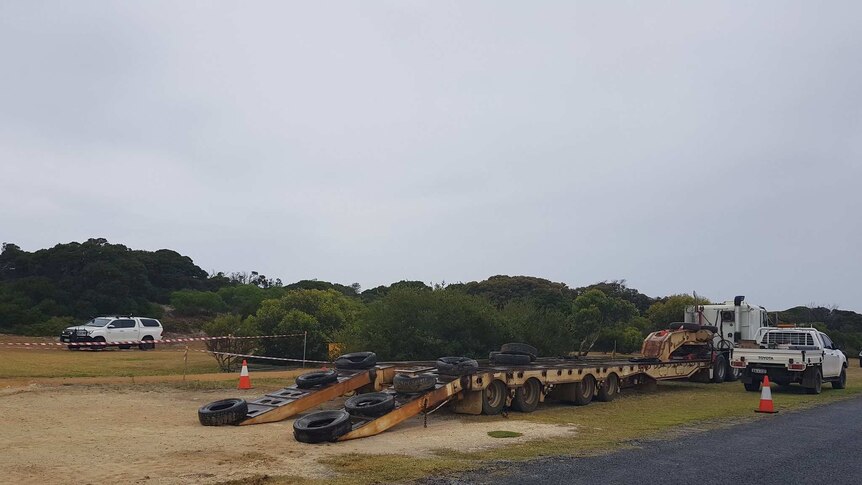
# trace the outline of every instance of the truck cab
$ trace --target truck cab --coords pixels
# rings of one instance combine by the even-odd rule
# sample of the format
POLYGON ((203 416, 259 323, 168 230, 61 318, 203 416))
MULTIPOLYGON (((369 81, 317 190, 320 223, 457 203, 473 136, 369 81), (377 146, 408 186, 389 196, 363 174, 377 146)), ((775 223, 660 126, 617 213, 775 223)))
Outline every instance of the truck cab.
POLYGON ((754 346, 760 329, 771 326, 767 311, 764 307, 750 304, 744 301, 744 296, 737 296, 731 301, 726 301, 720 304, 697 305, 687 307, 685 311, 685 322, 713 326, 718 330, 715 334, 714 341, 714 346, 719 349, 727 349, 738 346, 754 346))

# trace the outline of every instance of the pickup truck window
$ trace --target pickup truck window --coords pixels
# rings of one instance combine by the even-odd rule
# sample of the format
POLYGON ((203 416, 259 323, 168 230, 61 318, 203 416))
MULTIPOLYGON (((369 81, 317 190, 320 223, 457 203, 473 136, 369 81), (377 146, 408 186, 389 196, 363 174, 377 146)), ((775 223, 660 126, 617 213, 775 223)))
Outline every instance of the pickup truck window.
POLYGON ((128 319, 124 319, 122 320, 116 320, 113 322, 114 328, 134 328, 135 326, 135 321, 133 320, 128 319))
POLYGON ((792 332, 787 332, 771 331, 765 335, 764 343, 768 344, 785 345, 814 345, 813 337, 810 333, 792 332))
POLYGON ((833 348, 833 344, 830 338, 824 334, 820 332, 821 339, 822 339, 824 343, 824 347, 828 349, 832 349, 833 348))
POLYGON ((141 319, 141 322, 144 327, 160 327, 160 325, 158 321, 153 319, 141 319))

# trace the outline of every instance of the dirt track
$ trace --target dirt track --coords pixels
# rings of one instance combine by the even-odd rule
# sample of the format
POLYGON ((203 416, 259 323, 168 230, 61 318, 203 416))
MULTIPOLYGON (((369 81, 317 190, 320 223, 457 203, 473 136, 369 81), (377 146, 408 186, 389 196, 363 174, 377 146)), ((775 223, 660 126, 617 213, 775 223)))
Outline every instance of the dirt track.
POLYGON ((571 434, 572 428, 496 418, 454 416, 442 410, 429 418, 429 428, 423 429, 420 418, 401 424, 397 429, 372 438, 336 444, 310 445, 298 443, 292 438, 292 421, 244 427, 203 427, 197 422, 196 410, 201 404, 230 395, 253 398, 263 391, 191 391, 145 386, 74 386, 52 387, 31 385, 26 387, 10 387, 0 390, 0 428, 4 433, 0 445, 0 465, 7 483, 86 483, 109 482, 161 483, 215 482, 261 474, 326 478, 331 472, 316 461, 320 457, 350 452, 423 455, 435 449, 475 450, 530 439, 571 434), (488 437, 487 431, 500 429, 522 432, 524 437, 501 440, 488 437))

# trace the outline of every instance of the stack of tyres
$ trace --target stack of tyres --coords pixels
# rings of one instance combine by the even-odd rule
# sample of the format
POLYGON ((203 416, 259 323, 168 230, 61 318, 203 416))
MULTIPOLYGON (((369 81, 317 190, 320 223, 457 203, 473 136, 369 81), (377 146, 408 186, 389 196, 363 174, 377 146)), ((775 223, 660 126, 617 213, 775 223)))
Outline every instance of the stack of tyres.
POLYGON ((492 352, 489 356, 492 365, 526 365, 536 360, 538 353, 537 349, 530 345, 523 343, 508 343, 501 346, 500 352, 492 352))
MULTIPOLYGON (((394 408, 394 400, 375 395, 383 393, 373 393, 354 396, 347 401, 346 406, 347 410, 334 410, 314 412, 301 417, 294 421, 293 427, 295 440, 306 443, 318 443, 335 441, 352 429, 351 416, 367 416, 380 411, 384 414, 394 408)), ((312 372, 299 376, 296 383, 299 388, 310 388, 338 382, 338 370, 365 370, 373 368, 377 363, 377 355, 372 352, 357 352, 343 355, 335 360, 336 369, 312 372)))

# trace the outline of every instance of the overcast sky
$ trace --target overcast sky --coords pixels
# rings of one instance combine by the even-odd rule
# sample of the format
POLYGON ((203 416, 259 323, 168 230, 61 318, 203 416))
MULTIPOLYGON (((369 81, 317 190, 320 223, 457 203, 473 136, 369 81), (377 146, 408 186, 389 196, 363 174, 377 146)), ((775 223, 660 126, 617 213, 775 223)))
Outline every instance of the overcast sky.
POLYGON ((618 278, 652 296, 695 291, 718 301, 741 294, 774 310, 814 302, 862 311, 862 193, 862 2, 503 2, 499 1, 225 2, 53 2, 0 0, 0 239, 30 251, 97 236, 138 249, 170 248, 187 255, 207 271, 258 271, 286 282, 312 278, 370 287, 405 279, 439 282, 480 280, 496 274, 533 275, 577 286, 618 278))

